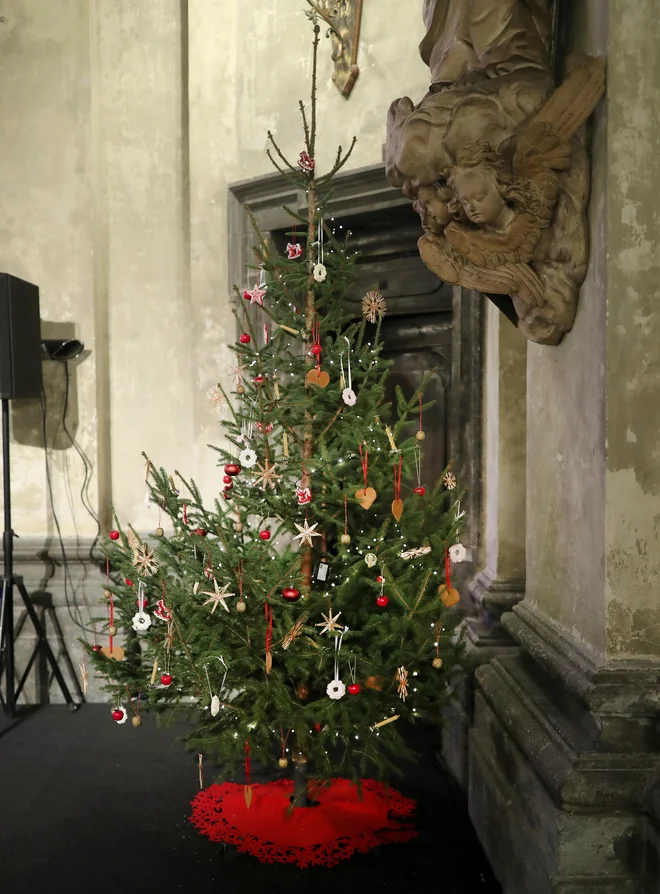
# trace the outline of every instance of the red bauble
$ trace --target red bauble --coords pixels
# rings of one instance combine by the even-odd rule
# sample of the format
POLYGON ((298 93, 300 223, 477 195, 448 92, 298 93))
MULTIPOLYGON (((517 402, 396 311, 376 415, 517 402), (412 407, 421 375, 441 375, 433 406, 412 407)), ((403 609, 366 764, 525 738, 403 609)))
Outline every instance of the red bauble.
POLYGON ((102 648, 102 646, 100 644, 96 643, 94 643, 92 647, 93 651, 96 653, 100 652, 102 648))
POLYGON ((125 580, 125 584, 130 587, 134 586, 134 582, 131 580, 127 578, 125 580))
POLYGON ((263 384, 265 380, 263 376, 259 374, 253 378, 253 382, 258 385, 259 385, 263 384))
POLYGON ((109 536, 111 540, 115 541, 119 539, 120 535, 119 531, 115 530, 113 530, 109 532, 109 536))
POLYGON ((225 490, 222 495, 225 500, 227 500, 231 499, 232 495, 230 491, 225 490))
POLYGON ((347 690, 350 695, 355 695, 359 694, 361 690, 361 686, 357 683, 353 683, 348 686, 347 690))
POLYGON ((230 482, 225 484, 224 486, 224 490, 227 491, 228 491, 232 490, 234 486, 233 481, 230 480, 230 482))
POLYGON ((172 684, 173 680, 173 679, 172 675, 168 673, 165 673, 161 675, 161 682, 164 686, 168 686, 172 684))
POLYGON ((117 721, 121 721, 123 719, 124 715, 123 710, 122 712, 120 709, 116 709, 112 711, 112 716, 113 720, 117 721))
MULTIPOLYGON (((147 612, 148 606, 146 598, 143 598, 142 603, 142 610, 147 612)), ((139 610, 141 601, 139 598, 135 603, 139 610)))
POLYGON ((322 352, 322 346, 319 344, 314 344, 311 348, 311 352, 314 356, 319 357, 322 352))
POLYGON ((267 530, 262 530, 259 534, 260 538, 264 541, 270 540, 271 534, 270 530, 265 529, 267 530))
POLYGON ((381 608, 387 607, 389 601, 388 597, 384 595, 381 595, 377 597, 376 602, 378 607, 383 607, 381 608))
POLYGON ((243 332, 240 336, 239 340, 241 344, 246 344, 250 343, 251 339, 250 335, 247 333, 243 332))
POLYGON ((320 723, 316 723, 314 726, 315 731, 316 733, 320 733, 322 728, 320 723))
POLYGON ((291 602, 296 601, 300 598, 301 594, 297 588, 293 587, 285 587, 282 591, 282 595, 284 599, 291 602))
POLYGON ((224 471, 227 476, 235 476, 241 473, 241 467, 237 464, 233 463, 225 464, 224 471))
POLYGON ((425 487, 420 485, 414 488, 414 493, 421 496, 425 494, 425 487))
POLYGON ((382 583, 384 580, 383 576, 379 575, 378 575, 377 579, 376 579, 378 583, 382 583))
POLYGON ((207 531, 201 527, 199 528, 194 529, 192 533, 196 535, 201 537, 205 537, 207 535, 207 531))
POLYGON ((226 476, 223 476, 223 483, 227 484, 232 482, 232 477, 228 475, 224 475, 226 476))

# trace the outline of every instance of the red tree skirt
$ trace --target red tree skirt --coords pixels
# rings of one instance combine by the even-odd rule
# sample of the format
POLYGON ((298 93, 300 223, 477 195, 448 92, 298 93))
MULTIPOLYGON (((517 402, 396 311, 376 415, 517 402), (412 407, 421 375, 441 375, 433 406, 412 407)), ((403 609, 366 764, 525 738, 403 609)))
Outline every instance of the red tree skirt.
POLYGON ((302 868, 318 865, 330 867, 358 852, 363 853, 384 843, 406 842, 418 835, 409 822, 403 822, 414 812, 415 802, 381 783, 363 779, 361 800, 356 786, 346 779, 335 779, 330 783, 319 787, 313 794, 320 806, 309 808, 296 808, 287 814, 293 792, 293 780, 285 780, 252 785, 252 800, 250 810, 246 807, 243 785, 231 783, 213 785, 199 793, 192 802, 193 813, 190 819, 199 831, 213 841, 235 845, 239 851, 253 856, 264 863, 293 863, 302 868))

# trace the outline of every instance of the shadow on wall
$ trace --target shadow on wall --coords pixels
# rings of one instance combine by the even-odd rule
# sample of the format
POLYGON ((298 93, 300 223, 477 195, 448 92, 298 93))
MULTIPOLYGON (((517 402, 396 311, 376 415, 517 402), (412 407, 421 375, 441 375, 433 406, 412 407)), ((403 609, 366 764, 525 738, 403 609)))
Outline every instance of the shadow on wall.
MULTIPOLYGON (((47 444, 49 449, 64 450, 71 448, 79 426, 79 412, 77 378, 77 366, 89 355, 90 351, 85 351, 74 360, 67 363, 55 360, 43 360, 43 402, 39 399, 16 399, 11 402, 11 421, 12 441, 21 445, 42 448, 47 444)), ((67 322, 53 322, 41 320, 41 339, 76 339, 75 324, 67 322)))

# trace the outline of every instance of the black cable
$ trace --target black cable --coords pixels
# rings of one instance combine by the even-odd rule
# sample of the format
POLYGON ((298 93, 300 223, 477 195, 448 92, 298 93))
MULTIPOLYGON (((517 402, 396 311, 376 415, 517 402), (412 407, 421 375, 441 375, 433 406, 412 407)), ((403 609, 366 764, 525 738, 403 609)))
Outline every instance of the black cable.
MULTIPOLYGON (((54 502, 51 473, 48 459, 47 428, 46 424, 47 410, 45 391, 41 391, 42 427, 46 475, 51 508, 61 550, 64 575, 64 593, 68 614, 73 623, 84 632, 96 635, 95 631, 85 626, 83 622, 74 616, 69 595, 68 585, 74 592, 74 585, 70 574, 68 561, 54 502)), ((83 617, 77 604, 75 607, 80 617, 83 617)))
POLYGON ((85 471, 85 476, 81 487, 80 498, 83 506, 95 523, 98 528, 90 549, 90 559, 93 563, 94 559, 93 551, 99 540, 101 532, 100 520, 98 516, 94 511, 92 507, 88 492, 89 486, 91 482, 93 471, 93 467, 91 462, 67 427, 66 416, 68 408, 70 384, 70 378, 68 362, 64 361, 66 387, 65 388, 65 398, 62 417, 62 423, 63 429, 80 457, 83 463, 85 471))

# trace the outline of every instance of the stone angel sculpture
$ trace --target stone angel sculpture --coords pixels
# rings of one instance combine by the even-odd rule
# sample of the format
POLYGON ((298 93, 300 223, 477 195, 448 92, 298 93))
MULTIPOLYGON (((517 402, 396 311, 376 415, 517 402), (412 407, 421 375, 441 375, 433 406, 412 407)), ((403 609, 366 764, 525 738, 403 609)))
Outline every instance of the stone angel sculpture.
MULTIPOLYGON (((486 138, 458 147, 445 173, 448 213, 454 218, 441 231, 429 232, 419 240, 420 254, 427 265, 444 281, 491 294, 510 295, 519 318, 519 324, 529 339, 555 345, 572 325, 578 289, 586 271, 586 233, 575 231, 578 244, 566 245, 566 223, 571 218, 570 207, 558 214, 557 204, 560 194, 570 206, 570 192, 566 194, 566 176, 570 178, 576 155, 575 138, 604 92, 605 63, 598 59, 583 59, 575 64, 569 77, 514 137, 494 149, 486 138)), ((584 199, 579 190, 577 200, 584 199)))

